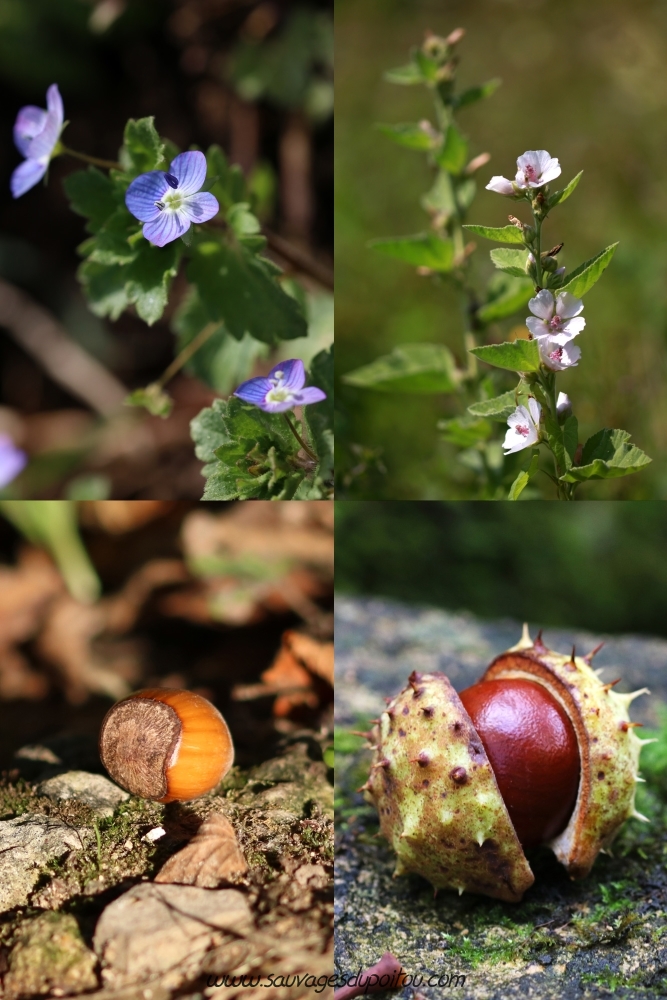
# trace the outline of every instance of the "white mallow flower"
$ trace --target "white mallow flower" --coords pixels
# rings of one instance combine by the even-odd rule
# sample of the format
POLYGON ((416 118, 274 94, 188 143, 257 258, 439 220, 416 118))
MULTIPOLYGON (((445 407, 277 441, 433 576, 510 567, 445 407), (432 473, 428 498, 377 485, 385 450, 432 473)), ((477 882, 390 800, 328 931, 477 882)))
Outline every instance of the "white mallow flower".
POLYGON ((559 392, 556 407, 558 415, 571 414, 572 410, 572 405, 568 395, 562 392, 559 392))
POLYGON ((540 188, 559 176, 561 172, 560 164, 557 158, 553 158, 546 150, 526 151, 517 160, 517 172, 513 181, 499 175, 493 176, 486 186, 487 189, 506 196, 515 196, 522 191, 532 188, 540 188))
POLYGON ((561 371, 577 365, 581 355, 581 349, 567 342, 561 344, 558 337, 540 337, 535 339, 539 349, 540 359, 545 366, 553 371, 561 371))
POLYGON ((586 322, 584 318, 579 315, 583 310, 583 301, 566 292, 558 292, 555 298, 553 294, 549 289, 542 289, 534 298, 530 299, 528 305, 533 316, 526 318, 526 325, 534 338, 548 337, 554 339, 560 344, 564 344, 575 337, 584 329, 586 322))
POLYGON ((514 412, 507 419, 508 428, 503 445, 504 453, 508 454, 520 451, 537 443, 539 436, 539 425, 541 414, 541 405, 532 397, 528 398, 528 408, 519 405, 514 412))

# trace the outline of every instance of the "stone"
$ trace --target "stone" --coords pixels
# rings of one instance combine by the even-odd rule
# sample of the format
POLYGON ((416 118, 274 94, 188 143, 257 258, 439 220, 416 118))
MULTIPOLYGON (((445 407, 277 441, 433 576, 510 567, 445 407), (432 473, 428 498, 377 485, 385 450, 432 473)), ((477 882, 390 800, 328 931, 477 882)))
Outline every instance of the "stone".
POLYGON ((56 996, 70 996, 89 991, 99 986, 95 972, 96 956, 83 942, 76 919, 72 914, 49 912, 23 922, 9 957, 9 969, 4 978, 5 993, 13 998, 27 998, 50 993, 56 996))
POLYGON ((99 818, 110 818, 119 804, 129 799, 131 795, 103 776, 82 771, 69 771, 41 782, 37 788, 37 793, 59 801, 73 799, 88 805, 99 818))
POLYGON ((31 891, 38 881, 41 871, 48 861, 64 856, 68 851, 83 849, 86 831, 79 831, 59 820, 42 815, 28 813, 13 819, 0 822, 0 912, 27 904, 31 891))

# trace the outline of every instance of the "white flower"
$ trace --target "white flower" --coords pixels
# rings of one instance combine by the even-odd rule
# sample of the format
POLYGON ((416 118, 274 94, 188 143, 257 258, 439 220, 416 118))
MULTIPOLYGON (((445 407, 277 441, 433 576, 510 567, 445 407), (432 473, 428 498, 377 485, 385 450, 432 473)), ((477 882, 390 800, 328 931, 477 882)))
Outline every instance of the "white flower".
POLYGON ((567 292, 558 292, 555 298, 552 292, 547 289, 542 289, 528 304, 533 316, 526 318, 526 325, 534 338, 547 337, 551 338, 561 345, 576 337, 584 328, 586 323, 585 318, 578 316, 583 310, 583 302, 567 292))
POLYGON ((539 436, 539 425, 541 414, 541 406, 533 397, 529 397, 528 408, 520 405, 507 419, 508 429, 503 446, 506 455, 512 453, 520 451, 537 443, 539 436))
POLYGON ((561 344, 558 337, 541 337, 536 338, 542 363, 552 371, 561 371, 577 365, 581 355, 581 349, 567 342, 561 344))
POLYGON ((568 395, 560 391, 557 400, 557 414, 560 415, 571 414, 572 410, 572 405, 568 395))
POLYGON ((532 188, 540 188, 560 175, 561 169, 557 158, 552 158, 548 152, 543 150, 527 151, 517 159, 517 171, 514 181, 508 179, 503 176, 495 175, 486 186, 487 189, 503 195, 516 197, 522 191, 532 188))
POLYGON ((526 151, 517 161, 517 171, 515 179, 516 185, 522 189, 542 187, 560 175, 561 171, 558 159, 551 157, 546 150, 526 151))

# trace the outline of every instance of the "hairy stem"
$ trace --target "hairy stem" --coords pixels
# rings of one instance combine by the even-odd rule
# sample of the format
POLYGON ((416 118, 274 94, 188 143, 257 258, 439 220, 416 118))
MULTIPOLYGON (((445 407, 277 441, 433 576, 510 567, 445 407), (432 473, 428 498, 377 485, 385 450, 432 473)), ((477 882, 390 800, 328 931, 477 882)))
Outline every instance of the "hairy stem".
POLYGON ((284 411, 283 415, 290 430, 305 452, 312 461, 317 462, 317 457, 316 455, 303 439, 290 419, 288 413, 284 411))
POLYGON ((99 166, 108 169, 122 170, 122 167, 119 163, 95 157, 69 149, 61 144, 60 149, 60 153, 71 156, 78 159, 93 165, 99 166))
POLYGON ((206 325, 194 339, 185 347, 168 367, 155 384, 162 389, 212 335, 220 327, 220 323, 213 321, 206 325))

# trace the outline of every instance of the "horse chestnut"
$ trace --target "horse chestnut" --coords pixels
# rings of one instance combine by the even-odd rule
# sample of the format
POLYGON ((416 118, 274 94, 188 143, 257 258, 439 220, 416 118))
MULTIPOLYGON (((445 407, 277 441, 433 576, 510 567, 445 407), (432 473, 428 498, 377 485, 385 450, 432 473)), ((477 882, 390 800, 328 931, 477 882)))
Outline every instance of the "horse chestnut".
POLYGON ((582 878, 589 872, 600 850, 608 847, 624 821, 630 817, 645 819, 633 809, 641 744, 628 717, 628 704, 645 690, 619 695, 590 668, 593 653, 583 658, 558 654, 544 647, 540 634, 533 644, 525 627, 521 642, 493 661, 479 682, 458 695, 442 673, 410 675, 407 687, 391 700, 369 736, 376 753, 364 791, 378 809, 381 831, 397 853, 396 875, 413 872, 423 875, 437 888, 453 888, 517 902, 535 879, 522 848, 547 843, 572 878, 582 878))

